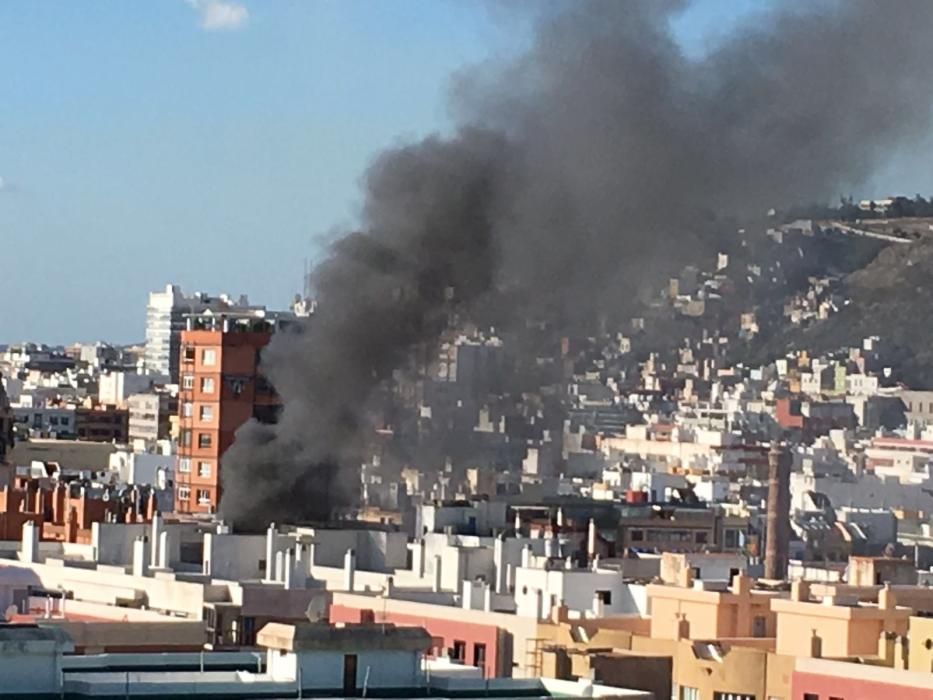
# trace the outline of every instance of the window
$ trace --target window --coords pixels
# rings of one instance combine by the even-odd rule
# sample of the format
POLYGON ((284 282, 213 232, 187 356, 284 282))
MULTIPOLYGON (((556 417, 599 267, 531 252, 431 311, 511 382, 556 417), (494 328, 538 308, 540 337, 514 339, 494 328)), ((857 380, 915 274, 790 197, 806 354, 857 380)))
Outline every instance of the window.
POLYGON ((708 533, 704 531, 697 531, 695 534, 695 543, 700 544, 706 544, 708 541, 708 533))
POLYGON ((476 643, 474 645, 473 662, 473 666, 480 668, 484 668, 486 659, 486 644, 476 643))
POLYGON ((216 351, 213 349, 203 349, 202 352, 201 359, 202 365, 207 366, 212 366, 216 364, 216 351))
POLYGON ((186 390, 190 390, 194 388, 194 375, 184 375, 182 379, 182 388, 186 390))
POLYGON ((644 531, 640 529, 633 529, 630 533, 630 540, 633 542, 640 542, 644 541, 644 531))
POLYGON ((804 693, 803 696, 803 700, 820 700, 819 695, 815 693, 804 693))
POLYGON ((756 700, 754 695, 747 694, 723 692, 715 691, 713 695, 714 700, 756 700))
POLYGON ((270 424, 277 422, 281 407, 274 405, 254 405, 253 410, 253 416, 259 423, 270 424))
POLYGON ((189 458, 185 457, 181 457, 178 461, 178 471, 182 473, 189 473, 191 469, 191 463, 189 458))
POLYGON ((192 443, 191 436, 191 431, 186 429, 181 429, 179 437, 179 442, 181 446, 186 447, 190 447, 192 443))
POLYGON ((700 700, 700 694, 698 689, 693 687, 685 686, 681 686, 680 691, 680 700, 700 700))
POLYGON ((739 545, 739 538, 738 531, 734 529, 726 529, 724 532, 724 546, 727 548, 737 548, 739 545))
POLYGON ((200 412, 199 416, 201 422, 208 422, 212 421, 213 417, 213 407, 210 405, 202 405, 200 408, 200 412))
POLYGON ((183 362, 190 363, 195 361, 195 348, 192 346, 185 346, 183 349, 183 362))
POLYGON ((212 438, 211 434, 207 433, 198 433, 198 447, 203 449, 204 448, 210 448, 212 445, 212 438))
POLYGON ((199 505, 210 505, 211 502, 209 490, 205 489, 197 489, 197 499, 199 505))
POLYGON ((451 659, 458 662, 463 663, 466 658, 466 642, 461 640, 455 640, 451 652, 451 659))
POLYGON ((211 462, 201 461, 198 465, 198 476, 204 478, 210 477, 211 473, 211 462))
POLYGON ((178 491, 178 501, 188 501, 191 495, 190 488, 186 486, 179 486, 178 491))
POLYGON ((607 605, 611 605, 612 601, 612 596, 611 591, 607 590, 597 590, 596 593, 599 599, 603 604, 607 605))
POLYGON ((190 418, 193 414, 193 404, 189 402, 182 403, 182 416, 186 418, 190 418))
POLYGON ((247 645, 254 645, 255 643, 256 632, 255 627, 255 617, 241 617, 242 625, 240 644, 247 645))
POLYGON ((211 377, 202 377, 201 382, 201 391, 206 394, 210 394, 214 393, 214 379, 211 377))

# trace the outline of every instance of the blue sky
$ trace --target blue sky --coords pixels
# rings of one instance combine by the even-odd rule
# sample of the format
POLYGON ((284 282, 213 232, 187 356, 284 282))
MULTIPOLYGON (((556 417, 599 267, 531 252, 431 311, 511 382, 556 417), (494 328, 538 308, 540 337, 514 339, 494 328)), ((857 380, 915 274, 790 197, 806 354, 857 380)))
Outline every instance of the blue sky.
MULTIPOLYGON (((320 236, 352 221, 359 202, 358 180, 370 158, 384 146, 450 127, 444 98, 450 73, 494 55, 515 51, 528 36, 520 24, 496 22, 482 2, 470 0, 150 0, 6 0, 0 12, 0 343, 27 339, 54 343, 99 339, 126 342, 143 338, 146 292, 174 281, 190 291, 248 293, 253 300, 282 308, 299 288, 304 259, 316 255, 320 236)), ((706 41, 763 3, 752 0, 699 0, 676 24, 687 51, 701 51, 706 41)))

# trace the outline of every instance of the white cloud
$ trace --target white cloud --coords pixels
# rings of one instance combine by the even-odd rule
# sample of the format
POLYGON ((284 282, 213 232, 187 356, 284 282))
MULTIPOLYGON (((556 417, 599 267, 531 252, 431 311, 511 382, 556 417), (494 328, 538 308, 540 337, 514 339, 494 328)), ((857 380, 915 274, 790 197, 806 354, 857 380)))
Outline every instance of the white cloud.
POLYGON ((207 31, 213 31, 234 30, 242 28, 247 22, 249 18, 249 13, 246 7, 240 3, 230 0, 187 0, 188 4, 196 10, 200 16, 200 26, 207 31))

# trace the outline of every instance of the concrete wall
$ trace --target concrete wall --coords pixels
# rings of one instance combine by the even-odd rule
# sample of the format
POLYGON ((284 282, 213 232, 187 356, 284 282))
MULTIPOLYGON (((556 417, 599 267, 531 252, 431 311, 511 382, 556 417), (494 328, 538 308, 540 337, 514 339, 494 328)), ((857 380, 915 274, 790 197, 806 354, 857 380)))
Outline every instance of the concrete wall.
POLYGON ((794 472, 791 476, 791 493, 792 507, 798 510, 805 510, 806 491, 817 491, 828 496, 834 505, 845 505, 860 508, 903 508, 908 510, 933 511, 933 481, 928 480, 923 483, 901 483, 896 477, 881 478, 872 474, 863 474, 855 481, 844 481, 834 478, 815 477, 794 472))
POLYGON ((590 666, 593 671, 593 680, 606 685, 629 688, 651 692, 659 700, 665 700, 672 697, 671 692, 673 661, 671 657, 663 656, 628 655, 618 654, 595 654, 590 659, 590 666))
MULTIPOLYGON (((290 653, 282 655, 271 649, 268 655, 268 673, 276 680, 299 680, 304 690, 330 690, 343 689, 345 653, 340 651, 300 651, 296 654, 290 653)), ((357 660, 356 688, 363 689, 364 683, 371 689, 403 688, 407 689, 420 687, 423 683, 420 665, 420 653, 407 651, 362 651, 355 653, 357 660)))
POLYGON ((96 561, 101 564, 114 565, 128 565, 132 564, 134 541, 139 537, 149 537, 151 533, 151 526, 147 524, 135 524, 94 522, 91 527, 91 543, 96 552, 96 561))
POLYGON ((109 464, 109 457, 117 448, 109 443, 103 443, 63 440, 31 440, 16 443, 9 457, 9 461, 18 465, 27 465, 36 460, 48 462, 55 461, 74 469, 97 471, 107 471, 109 464))
POLYGON ((685 632, 690 639, 745 638, 754 636, 755 631, 763 629, 763 637, 774 637, 776 628, 775 617, 771 610, 771 596, 749 593, 741 595, 682 588, 671 586, 648 585, 649 611, 651 618, 651 636, 660 639, 673 639, 677 637, 677 622, 679 615, 684 617, 687 627, 685 632))
POLYGON ((357 565, 368 570, 379 571, 389 571, 393 569, 406 567, 408 558, 407 535, 402 532, 363 530, 357 532, 357 565))
MULTIPOLYGON (((285 589, 280 586, 255 584, 238 586, 241 590, 240 595, 243 616, 284 619, 291 620, 305 620, 305 614, 312 600, 319 598, 329 599, 329 594, 324 589, 302 588, 285 589)), ((325 602, 319 609, 323 610, 327 607, 325 602)))
POLYGON ((58 625, 71 637, 77 652, 87 654, 136 651, 153 653, 158 652, 187 650, 200 651, 206 639, 204 622, 198 621, 166 621, 146 621, 143 626, 130 624, 124 622, 51 620, 41 623, 58 625))
POLYGON ((691 642, 682 642, 677 645, 677 654, 674 666, 674 682, 683 693, 683 688, 693 688, 698 690, 700 700, 713 700, 715 693, 727 693, 758 698, 767 698, 766 687, 768 652, 761 650, 738 646, 719 646, 719 658, 698 658, 691 642))
POLYGON ((662 580, 667 583, 675 583, 679 581, 686 567, 695 571, 695 579, 715 581, 731 581, 731 575, 733 571, 743 572, 747 571, 747 558, 743 555, 692 553, 679 554, 675 553, 664 553, 661 558, 661 566, 660 575, 662 580))
POLYGON ((15 696, 19 694, 26 696, 46 694, 56 698, 61 688, 61 655, 52 642, 10 642, 0 643, 0 695, 8 695, 15 696))
MULTIPOLYGON (((266 546, 267 540, 266 535, 241 535, 206 533, 204 537, 204 573, 214 578, 228 580, 257 580, 265 577, 266 546)), ((289 537, 279 534, 275 539, 274 551, 283 551, 293 544, 293 540, 289 537)))
MULTIPOLYGON (((116 606, 127 601, 135 601, 152 609, 181 614, 191 619, 202 620, 204 602, 221 602, 227 599, 227 590, 225 586, 175 579, 175 575, 159 573, 154 576, 132 576, 122 569, 103 566, 93 569, 65 566, 59 560, 50 560, 41 564, 18 563, 12 567, 20 570, 20 575, 29 575, 43 587, 53 590, 61 588, 73 592, 75 599, 116 606)), ((5 577, 3 569, 10 564, 0 563, 0 579, 5 577)))
POLYGON ((777 653, 809 657, 812 648, 814 635, 820 639, 820 654, 824 657, 842 657, 877 654, 880 634, 884 631, 906 634, 909 626, 909 611, 905 609, 883 610, 873 607, 856 607, 780 600, 773 603, 777 616, 777 653))
POLYGON ((919 672, 933 673, 933 619, 921 617, 910 617, 909 636, 910 642, 909 647, 908 670, 919 672))
MULTIPOLYGON (((49 558, 63 558, 87 561, 93 561, 93 546, 89 544, 73 543, 53 541, 40 541, 38 552, 40 561, 49 558)), ((12 559, 17 558, 22 546, 21 540, 6 540, 0 542, 0 558, 12 559)))
POLYGON ((314 544, 314 565, 329 567, 342 567, 347 549, 355 550, 358 569, 387 572, 393 569, 406 567, 408 558, 407 535, 403 532, 362 529, 358 530, 346 529, 299 528, 298 535, 308 536, 314 544))
POLYGON ((596 616, 632 614, 645 614, 647 602, 643 586, 626 583, 620 574, 614 571, 594 571, 583 569, 563 569, 549 570, 518 567, 515 576, 515 596, 518 615, 547 617, 553 604, 562 604, 570 610, 580 614, 594 614, 594 600, 597 590, 609 593, 610 602, 602 604, 596 616))

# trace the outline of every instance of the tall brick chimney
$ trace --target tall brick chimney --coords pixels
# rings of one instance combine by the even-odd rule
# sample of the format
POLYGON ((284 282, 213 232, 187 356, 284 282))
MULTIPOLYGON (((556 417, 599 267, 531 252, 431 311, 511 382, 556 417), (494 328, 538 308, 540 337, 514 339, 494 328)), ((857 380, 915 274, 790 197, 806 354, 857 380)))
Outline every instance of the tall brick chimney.
POLYGON ((790 502, 789 487, 789 461, 779 443, 774 441, 769 452, 769 483, 767 509, 767 526, 764 574, 765 578, 780 580, 786 578, 788 558, 788 545, 790 532, 789 517, 790 502))

